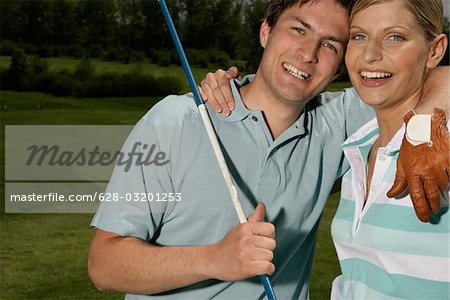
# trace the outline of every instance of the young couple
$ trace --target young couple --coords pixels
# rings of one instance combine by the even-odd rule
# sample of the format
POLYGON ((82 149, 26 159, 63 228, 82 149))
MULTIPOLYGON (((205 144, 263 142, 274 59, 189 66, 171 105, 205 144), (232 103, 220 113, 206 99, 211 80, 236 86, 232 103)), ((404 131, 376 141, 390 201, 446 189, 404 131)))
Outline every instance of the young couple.
MULTIPOLYGON (((447 39, 442 33, 442 3, 438 1, 357 1, 352 11, 352 1, 323 0, 309 1, 272 0, 259 34, 264 53, 257 74, 230 83, 234 109, 229 117, 210 114, 251 223, 239 225, 193 101, 187 96, 170 96, 160 102, 138 123, 125 144, 124 151, 130 151, 135 143, 155 144, 168 154, 171 163, 159 168, 136 166, 127 172, 117 166, 108 187, 109 192, 126 193, 181 193, 183 201, 168 203, 118 201, 114 203, 102 203, 92 223, 96 229, 89 255, 89 273, 97 288, 127 292, 129 299, 145 298, 147 293, 156 298, 211 299, 259 299, 265 294, 255 275, 270 274, 278 299, 307 299, 309 276, 320 214, 335 180, 344 174, 341 202, 332 228, 343 273, 333 284, 332 297, 337 298, 449 298, 449 240, 448 189, 449 143, 445 117, 439 110, 427 121, 432 135, 424 139, 427 143, 415 146, 406 141, 400 146, 403 135, 402 117, 419 103, 425 111, 437 103, 448 110, 447 69, 434 71, 446 49, 447 39), (320 93, 339 72, 344 54, 354 88, 338 93, 320 93), (398 200, 388 200, 385 194, 394 181, 397 157, 399 162, 396 185, 390 193, 401 194, 406 181, 420 219, 427 220, 432 209, 435 214, 431 222, 423 223, 416 218, 409 196, 403 196, 398 200), (375 109, 377 117, 359 98, 375 109)), ((211 90, 217 90, 217 81, 202 84, 203 91, 212 102, 211 90)), ((413 143, 424 138, 412 135, 408 139, 413 143)), ((219 99, 230 92, 225 91, 217 94, 219 99)))

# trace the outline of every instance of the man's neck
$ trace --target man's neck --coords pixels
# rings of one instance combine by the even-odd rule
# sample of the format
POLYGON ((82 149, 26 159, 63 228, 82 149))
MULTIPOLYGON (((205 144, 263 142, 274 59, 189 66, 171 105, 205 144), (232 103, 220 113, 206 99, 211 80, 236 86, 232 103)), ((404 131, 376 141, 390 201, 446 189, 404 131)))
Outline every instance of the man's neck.
POLYGON ((296 121, 304 108, 304 103, 297 103, 293 104, 274 96, 265 85, 259 84, 259 81, 256 77, 252 82, 242 87, 240 91, 241 96, 244 103, 248 109, 256 111, 262 111, 266 122, 274 140, 278 137, 296 121))

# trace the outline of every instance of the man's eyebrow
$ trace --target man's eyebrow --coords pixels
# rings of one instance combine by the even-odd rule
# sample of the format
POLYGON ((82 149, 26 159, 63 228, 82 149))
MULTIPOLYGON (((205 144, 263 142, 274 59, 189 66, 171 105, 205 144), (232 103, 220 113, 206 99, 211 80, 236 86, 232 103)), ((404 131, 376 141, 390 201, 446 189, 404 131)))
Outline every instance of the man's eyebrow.
MULTIPOLYGON (((302 24, 306 29, 314 31, 312 26, 308 23, 297 16, 291 16, 290 19, 294 20, 302 24)), ((324 36, 325 39, 339 43, 343 45, 346 45, 346 42, 343 41, 337 37, 332 35, 331 35, 324 36)))
POLYGON ((301 17, 295 16, 290 16, 290 19, 292 19, 300 23, 306 28, 310 30, 312 29, 312 26, 308 23, 300 18, 301 17))

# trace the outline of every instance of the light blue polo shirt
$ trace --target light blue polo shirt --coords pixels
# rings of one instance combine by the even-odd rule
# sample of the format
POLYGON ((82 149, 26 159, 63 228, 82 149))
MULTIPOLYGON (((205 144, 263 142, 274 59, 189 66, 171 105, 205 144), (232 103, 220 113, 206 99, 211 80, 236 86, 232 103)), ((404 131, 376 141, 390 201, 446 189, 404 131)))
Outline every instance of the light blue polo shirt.
MULTIPOLYGON (((267 209, 266 219, 275 225, 277 246, 274 253, 275 272, 270 278, 279 299, 308 299, 308 282, 312 263, 317 230, 322 210, 334 183, 348 168, 344 163, 341 145, 349 135, 374 116, 373 111, 361 102, 352 88, 338 93, 324 93, 312 100, 296 122, 274 141, 261 112, 247 110, 237 89, 254 78, 250 75, 241 82, 232 80, 231 84, 236 106, 230 117, 224 117, 216 114, 207 106, 221 144, 246 214, 250 215, 259 201, 265 202, 267 209)), ((122 151, 129 154, 133 148, 142 150, 143 158, 155 144, 152 159, 160 165, 150 163, 130 166, 116 166, 106 192, 116 194, 119 201, 103 202, 92 222, 92 226, 122 235, 133 236, 160 246, 209 245, 219 242, 231 227, 239 223, 196 106, 190 95, 167 97, 154 106, 138 123, 128 138, 122 151), (173 196, 172 201, 161 201, 164 196, 173 196)), ((207 281, 151 297, 164 299, 261 299, 265 292, 257 278, 236 282, 207 281)), ((144 299, 148 296, 127 295, 127 299, 144 299)))

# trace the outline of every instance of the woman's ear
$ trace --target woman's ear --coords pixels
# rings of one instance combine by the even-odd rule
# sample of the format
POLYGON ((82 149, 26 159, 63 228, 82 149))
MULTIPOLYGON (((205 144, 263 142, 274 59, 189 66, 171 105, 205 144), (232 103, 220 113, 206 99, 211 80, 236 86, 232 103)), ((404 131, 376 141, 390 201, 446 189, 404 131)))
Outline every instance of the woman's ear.
POLYGON ((437 67, 439 63, 442 59, 445 54, 448 43, 448 39, 446 35, 444 34, 440 34, 440 35, 436 37, 431 46, 429 55, 427 61, 427 67, 430 69, 437 67))
POLYGON ((271 29, 266 20, 265 19, 260 28, 259 36, 261 45, 264 49, 266 46, 267 42, 271 29))

